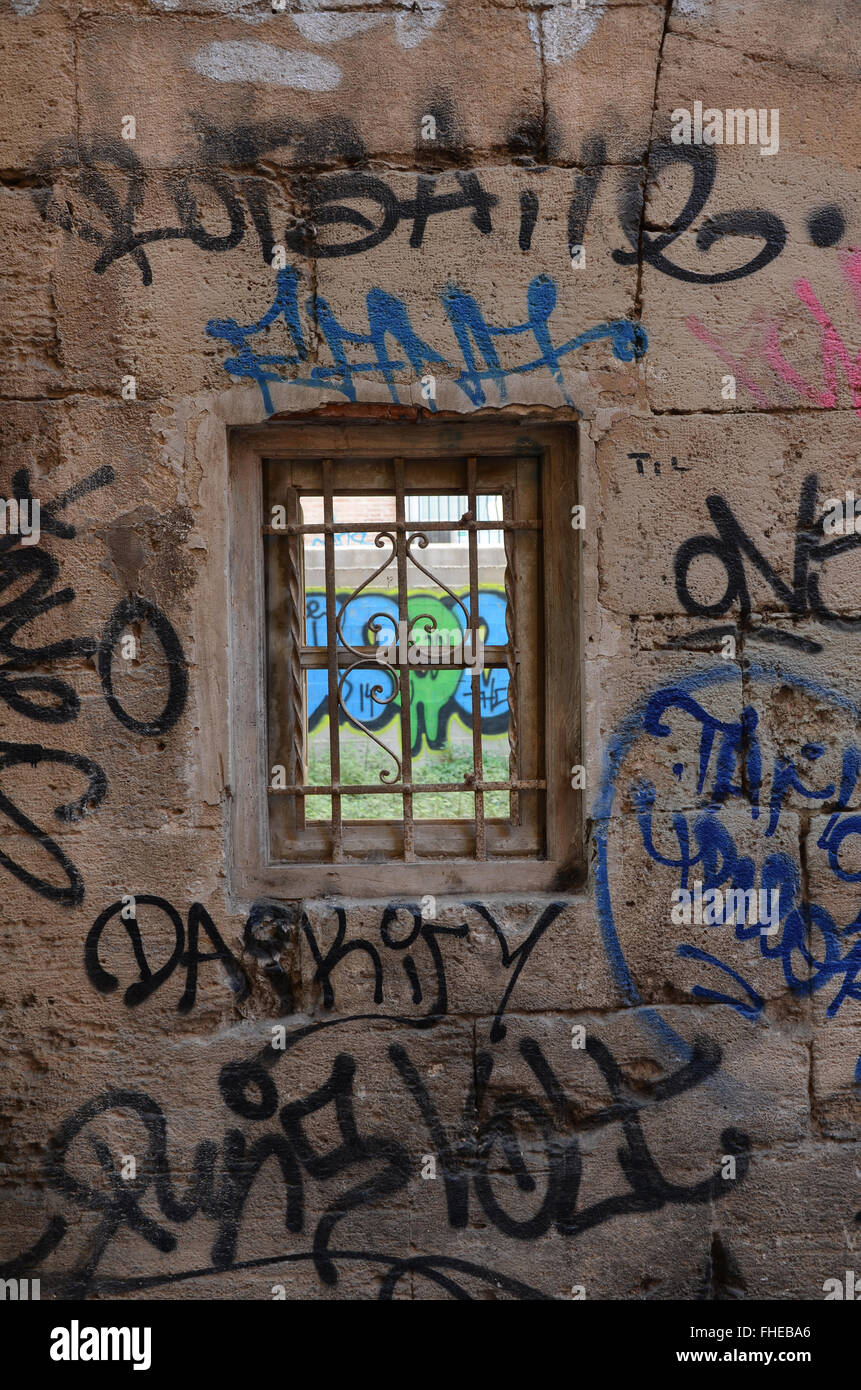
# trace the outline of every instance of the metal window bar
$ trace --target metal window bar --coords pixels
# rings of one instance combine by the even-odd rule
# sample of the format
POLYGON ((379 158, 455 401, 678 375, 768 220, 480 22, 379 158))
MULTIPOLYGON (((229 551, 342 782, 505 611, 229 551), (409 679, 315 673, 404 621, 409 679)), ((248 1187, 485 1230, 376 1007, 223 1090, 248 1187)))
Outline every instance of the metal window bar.
MULTIPOLYGON (((427 493, 419 496, 406 496, 406 521, 420 521, 424 524, 430 521, 460 523, 464 513, 468 510, 469 497, 427 493)), ((477 494, 477 521, 485 523, 503 520, 499 497, 494 494, 477 494)), ((478 545, 503 545, 503 533, 500 529, 485 527, 478 534, 478 545)), ((463 543, 467 533, 459 526, 440 536, 440 540, 463 543)))
MULTIPOLYGON (((474 524, 468 528, 469 592, 470 605, 469 616, 473 659, 476 653, 479 627, 477 533, 474 524)), ((483 780, 482 720, 481 713, 480 684, 482 673, 475 665, 471 682, 472 700, 473 786, 483 780)), ((484 792, 477 787, 474 792, 475 828, 475 858, 482 861, 487 859, 484 792)), ((474 455, 467 460, 468 518, 473 523, 478 521, 477 500, 477 460, 474 455)))
MULTIPOLYGON (((264 535, 285 536, 295 534, 307 534, 322 535, 355 532, 356 522, 329 523, 325 522, 278 525, 265 524, 261 529, 264 535)), ((474 529, 479 536, 482 532, 494 533, 508 531, 542 530, 541 520, 504 520, 490 519, 486 521, 465 521, 461 518, 458 523, 465 532, 474 529)), ((385 531, 402 534, 414 532, 419 529, 423 532, 448 531, 452 528, 449 521, 432 522, 422 522, 419 527, 416 522, 387 521, 382 525, 385 531)))
MULTIPOLYGON (((402 781, 406 784, 412 783, 412 770, 410 684, 409 668, 402 661, 403 653, 399 653, 400 717, 402 760, 402 781)), ((409 633, 406 536, 399 531, 396 538, 399 633, 403 632, 409 633)), ((415 862, 414 843, 413 800, 412 792, 404 790, 403 795, 403 855, 405 862, 415 862)), ((405 522, 404 460, 400 457, 393 460, 396 503, 396 521, 405 522)))
MULTIPOLYGON (((333 788, 340 784, 340 758, 338 682, 338 654, 337 650, 334 533, 330 528, 334 523, 332 479, 332 459, 325 459, 322 463, 325 532, 324 543, 326 610, 326 628, 328 667, 329 738, 330 746, 330 772, 333 788)), ((343 861, 343 832, 341 794, 333 789, 331 796, 332 856, 335 863, 343 861)))
POLYGON ((377 783, 363 784, 296 784, 272 789, 271 794, 296 796, 327 795, 334 791, 344 795, 364 795, 377 794, 384 795, 452 792, 471 793, 477 787, 481 792, 508 791, 513 787, 518 791, 545 790, 547 785, 545 779, 525 779, 512 783, 508 781, 470 781, 468 785, 462 782, 408 783, 398 781, 382 785, 377 783))
MULTIPOLYGON (((518 826, 521 822, 520 797, 515 786, 520 774, 520 751, 518 733, 518 661, 515 599, 516 587, 515 556, 515 531, 505 529, 504 534, 505 565, 504 584, 506 600, 505 617, 507 642, 506 649, 506 662, 509 679, 508 684, 508 695, 509 777, 512 787, 510 798, 510 817, 512 825, 518 826)), ((514 506, 514 489, 507 485, 503 490, 503 519, 508 520, 512 519, 514 506)))
MULTIPOLYGON (((302 545, 302 538, 295 534, 287 537, 287 657, 289 669, 289 691, 288 728, 292 731, 286 772, 288 782, 293 783, 306 780, 305 763, 307 702, 305 698, 301 653, 305 642, 304 621, 304 579, 302 545)), ((287 489, 286 515, 293 524, 298 523, 301 515, 298 491, 293 486, 287 489)), ((289 809, 289 822, 295 830, 305 824, 305 798, 294 798, 289 809)))
MULTIPOLYGON (((467 459, 467 480, 466 511, 456 518, 417 521, 406 517, 416 499, 406 497, 404 459, 392 460, 397 516, 377 532, 393 543, 394 553, 385 559, 382 569, 395 558, 398 572, 398 611, 409 632, 407 574, 410 540, 435 531, 451 531, 451 520, 457 519, 468 541, 469 587, 468 629, 475 652, 479 631, 477 543, 484 532, 502 539, 506 555, 506 646, 484 647, 485 667, 506 667, 509 674, 509 779, 484 781, 480 682, 483 672, 476 669, 471 680, 473 727, 473 771, 461 782, 412 782, 409 669, 401 660, 396 664, 400 696, 401 760, 367 729, 358 724, 398 764, 397 780, 346 786, 340 781, 339 668, 375 659, 376 647, 339 646, 335 561, 335 535, 355 530, 355 521, 335 523, 331 459, 321 461, 324 522, 299 523, 298 492, 290 488, 287 525, 263 525, 263 534, 285 537, 295 549, 288 567, 287 614, 291 670, 292 738, 289 784, 271 793, 299 798, 302 809, 307 795, 331 797, 333 862, 344 862, 343 796, 400 793, 404 809, 404 859, 415 862, 414 793, 470 792, 474 799, 475 859, 487 860, 484 793, 495 791, 509 791, 512 823, 520 824, 520 792, 546 789, 546 779, 521 779, 518 733, 514 542, 517 531, 541 530, 542 521, 513 518, 513 488, 502 488, 502 516, 489 516, 491 496, 477 493, 478 459, 467 459), (301 671, 326 667, 328 674, 330 783, 313 786, 298 778, 304 771, 305 722, 307 715, 301 671), (298 645, 297 632, 304 640, 301 547, 302 536, 323 534, 326 605, 326 648, 298 645)), ((357 589, 341 604, 341 615, 356 593, 357 589)), ((304 823, 304 809, 296 815, 298 825, 304 823)))

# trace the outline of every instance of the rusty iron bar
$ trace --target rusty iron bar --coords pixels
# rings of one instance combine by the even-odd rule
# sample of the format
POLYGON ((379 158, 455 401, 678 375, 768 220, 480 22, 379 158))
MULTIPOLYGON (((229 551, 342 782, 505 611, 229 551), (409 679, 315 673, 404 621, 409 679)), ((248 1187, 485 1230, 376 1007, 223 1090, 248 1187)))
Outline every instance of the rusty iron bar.
MULTIPOLYGON (((304 681, 301 654, 304 641, 304 597, 301 538, 293 535, 287 548, 286 562, 288 597, 288 670, 290 694, 291 747, 288 762, 288 780, 294 783, 305 777, 305 728, 306 706, 303 687, 304 681)), ((301 516, 298 492, 292 486, 288 491, 288 514, 296 521, 301 516)), ((294 811, 291 818, 294 825, 300 827, 304 818, 304 801, 294 801, 294 811)))
MULTIPOLYGON (((392 460, 396 499, 396 512, 398 608, 399 624, 398 633, 407 631, 409 623, 408 603, 407 556, 405 537, 405 514, 404 461, 401 456, 392 460)), ((412 780, 412 753, 410 675, 408 668, 401 664, 399 671, 400 699, 401 755, 403 770, 403 784, 410 784, 412 780)), ((402 795, 403 803, 403 856, 405 862, 415 862, 413 801, 412 792, 405 790, 402 795)))
MULTIPOLYGON (((496 791, 509 791, 513 783, 506 781, 471 781, 467 783, 396 783, 389 786, 377 783, 367 784, 347 784, 291 785, 271 790, 272 795, 298 795, 302 796, 344 794, 362 795, 373 794, 383 795, 388 794, 454 792, 471 793, 477 789, 483 792, 496 791)), ((513 784, 517 790, 546 790, 546 780, 519 780, 513 784)))
MULTIPOLYGON (((458 530, 473 531, 492 530, 542 530, 542 522, 535 520, 509 520, 477 521, 460 519, 456 524, 451 521, 433 521, 411 522, 385 521, 385 529, 403 534, 420 530, 429 532, 458 530)), ((334 534, 354 532, 361 522, 328 523, 324 522, 295 524, 288 522, 282 527, 275 527, 267 523, 261 527, 262 533, 285 537, 294 534, 334 534)))
MULTIPOLYGON (((379 646, 338 648, 339 666, 349 666, 355 662, 357 657, 364 661, 378 661, 381 670, 388 670, 405 663, 397 661, 383 663, 379 661, 379 646)), ((327 663, 326 649, 321 647, 302 647, 301 654, 303 667, 310 669, 323 669, 327 663)), ((422 658, 405 664, 421 670, 471 669, 468 663, 462 661, 440 662, 422 658)), ((498 646, 485 646, 484 651, 484 666, 501 668, 507 665, 507 648, 498 646)), ((423 615, 418 615, 412 621, 414 625, 423 615)))
MULTIPOLYGON (((480 683, 483 673, 475 667, 471 682, 472 704, 472 731, 475 826, 475 858, 480 861, 487 859, 484 802, 484 792, 475 784, 480 784, 483 778, 482 726, 480 696, 480 683)), ((473 660, 477 651, 479 622, 477 532, 474 525, 468 528, 468 553, 470 608, 470 626, 473 660)), ((477 519, 477 458, 471 455, 467 461, 468 516, 474 523, 477 519)))
MULTIPOLYGON (((509 676, 508 693, 509 778, 513 786, 520 770, 517 686, 516 631, 515 597, 516 591, 516 579, 514 563, 514 532, 509 527, 503 534, 505 557, 504 591, 506 600, 505 621, 507 642, 506 655, 506 664, 509 676)), ((512 825, 520 825, 520 798, 516 790, 512 789, 510 800, 510 816, 512 825)), ((514 489, 507 485, 503 490, 503 515, 510 520, 514 505, 514 489)))
MULTIPOLYGON (((330 765, 333 784, 340 784, 340 754, 338 708, 338 664, 337 653, 334 533, 330 531, 325 534, 324 550, 326 605, 326 629, 328 664, 328 694, 330 765)), ((333 862, 343 862, 343 839, 342 810, 340 792, 332 791, 331 798, 332 853, 333 862)), ((334 525, 334 508, 332 484, 332 459, 324 459, 322 463, 324 514, 327 525, 334 525)))

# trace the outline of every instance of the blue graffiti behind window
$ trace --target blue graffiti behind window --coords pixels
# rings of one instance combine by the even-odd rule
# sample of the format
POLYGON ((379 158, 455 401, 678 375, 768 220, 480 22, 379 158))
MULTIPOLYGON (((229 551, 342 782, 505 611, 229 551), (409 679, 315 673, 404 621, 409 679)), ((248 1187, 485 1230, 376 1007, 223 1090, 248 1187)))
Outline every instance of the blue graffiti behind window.
MULTIPOLYGON (((468 729, 472 727, 472 673, 465 669, 453 687, 453 673, 445 672, 449 679, 438 692, 436 678, 443 673, 431 670, 416 673, 423 702, 434 706, 434 723, 425 722, 423 741, 436 750, 446 745, 449 721, 456 716, 468 729)), ((396 594, 366 591, 350 601, 343 610, 342 626, 346 640, 352 645, 370 645, 369 621, 374 615, 386 614, 391 616, 391 630, 382 629, 376 638, 380 644, 393 640, 397 635, 398 607, 396 594)), ((381 671, 372 667, 358 670, 344 683, 343 698, 351 715, 376 731, 391 723, 399 714, 399 700, 382 706, 371 698, 372 687, 381 685, 381 671)), ((479 684, 483 733, 502 736, 508 729, 508 671, 493 667, 482 674, 479 684)), ((486 588, 479 593, 479 613, 483 639, 487 645, 505 645, 508 639, 505 624, 506 599, 503 591, 486 588)), ((307 671, 307 702, 309 730, 315 730, 328 714, 327 672, 320 670, 307 671)), ((325 595, 311 591, 306 596, 306 640, 310 646, 325 646, 327 638, 325 595)), ((452 614, 452 623, 463 633, 463 617, 455 605, 446 600, 445 605, 452 614)), ((420 601, 421 595, 411 592, 410 599, 420 601)), ((341 712, 340 723, 347 723, 346 716, 341 712)), ((468 591, 461 596, 468 605, 468 591)), ((338 595, 340 604, 349 596, 338 595)))

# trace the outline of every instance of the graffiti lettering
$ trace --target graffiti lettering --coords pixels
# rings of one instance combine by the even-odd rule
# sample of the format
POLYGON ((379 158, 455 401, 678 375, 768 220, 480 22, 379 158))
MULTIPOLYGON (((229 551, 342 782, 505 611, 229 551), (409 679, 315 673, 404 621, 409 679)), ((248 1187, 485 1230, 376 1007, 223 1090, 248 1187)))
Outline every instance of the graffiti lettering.
MULTIPOLYGON (((389 902, 380 918, 376 937, 350 931, 346 909, 334 906, 335 932, 324 944, 305 912, 259 900, 252 906, 243 931, 244 948, 261 963, 280 1003, 282 1018, 294 1013, 293 986, 281 958, 301 933, 314 965, 311 987, 319 987, 322 1010, 330 1016, 336 1008, 338 966, 357 951, 365 956, 372 967, 373 981, 368 1006, 400 1005, 404 987, 413 1010, 328 1017, 310 1024, 298 1024, 285 1035, 285 1052, 314 1032, 361 1018, 386 1018, 417 1028, 433 1027, 449 1014, 447 964, 441 947, 447 938, 464 939, 471 931, 467 922, 449 926, 425 920, 418 903, 389 902)), ((91 985, 104 995, 115 991, 119 980, 100 963, 99 947, 110 920, 119 918, 129 938, 139 976, 125 989, 124 1002, 130 1008, 140 1005, 169 979, 178 965, 186 968, 186 987, 176 1008, 186 1014, 196 1003, 197 963, 222 960, 230 988, 241 1003, 249 989, 246 972, 224 941, 204 907, 194 902, 188 912, 188 947, 180 913, 166 899, 151 895, 135 895, 135 915, 122 917, 123 899, 102 910, 87 936, 83 962, 91 985), (159 970, 151 971, 141 930, 140 909, 148 904, 166 916, 175 936, 172 952, 159 970), (202 929, 216 949, 209 954, 199 954, 197 944, 202 929)), ((502 1017, 520 975, 538 943, 563 910, 561 901, 545 906, 522 943, 512 951, 504 927, 483 903, 466 904, 491 928, 499 948, 503 968, 511 972, 494 1017, 490 1037, 495 1042, 506 1035, 502 1017)), ((260 1065, 271 1066, 273 1056, 268 1048, 259 1056, 260 1065)))
MULTIPOLYGON (((219 960, 223 962, 230 987, 240 1003, 246 998, 251 986, 241 965, 219 934, 209 914, 200 903, 192 903, 188 915, 188 946, 185 950, 185 931, 179 914, 166 899, 150 895, 135 895, 135 916, 120 919, 130 939, 140 978, 125 990, 124 1001, 129 1008, 139 1005, 169 979, 178 964, 186 969, 186 986, 177 1006, 179 1013, 189 1013, 196 1002, 198 964, 219 960), (147 904, 166 914, 174 930, 175 944, 172 954, 161 968, 154 973, 150 969, 140 930, 139 909, 147 904), (202 953, 197 949, 200 930, 205 933, 215 948, 212 952, 202 953)), ((104 910, 96 920, 86 939, 84 954, 85 969, 90 982, 100 993, 107 994, 117 989, 118 979, 104 969, 99 958, 99 946, 104 930, 111 919, 121 914, 124 905, 122 899, 104 910)))
MULTIPOLYGON (((724 363, 762 409, 772 409, 777 403, 754 374, 758 368, 767 367, 778 381, 804 400, 824 409, 837 409, 839 398, 838 368, 842 369, 847 381, 853 410, 861 418, 861 353, 853 357, 807 279, 801 277, 793 285, 795 296, 819 327, 824 390, 807 382, 787 359, 780 345, 782 323, 759 309, 754 310, 743 328, 723 341, 697 316, 691 315, 685 320, 690 331, 724 363), (740 343, 738 349, 731 345, 736 337, 740 343)), ((861 251, 853 250, 839 256, 839 263, 852 293, 857 312, 861 315, 861 251)))
MULTIPOLYGON (((115 717, 133 732, 153 737, 172 728, 183 712, 188 691, 184 656, 178 635, 159 608, 138 596, 120 601, 108 621, 100 639, 77 635, 34 646, 22 645, 18 636, 43 615, 74 601, 74 588, 54 589, 60 574, 59 560, 42 546, 21 547, 17 534, 0 537, 0 593, 24 579, 26 587, 13 599, 0 606, 0 696, 14 711, 38 723, 65 724, 77 719, 81 700, 71 683, 61 677, 38 672, 43 663, 85 657, 96 659, 105 700, 115 717), (169 689, 163 712, 153 721, 140 721, 129 716, 114 696, 112 681, 113 651, 122 632, 132 621, 148 621, 160 640, 169 670, 169 689)), ((28 869, 0 850, 0 864, 40 896, 67 906, 76 906, 84 899, 84 882, 77 868, 53 838, 27 816, 7 793, 0 791, 0 810, 59 866, 67 882, 59 884, 28 869)), ((0 742, 0 772, 23 764, 42 768, 47 773, 51 764, 69 766, 87 779, 87 787, 77 800, 57 806, 54 813, 61 822, 72 823, 98 808, 107 796, 108 780, 104 770, 90 758, 33 743, 0 742)), ((69 505, 114 481, 114 469, 105 465, 41 508, 41 532, 63 540, 74 539, 76 528, 59 516, 69 505)), ((32 502, 29 471, 21 468, 13 477, 14 498, 32 502)))
MULTIPOLYGON (((822 517, 816 518, 818 476, 810 473, 802 483, 797 514, 791 584, 785 581, 749 537, 722 495, 710 495, 705 502, 718 535, 701 534, 688 539, 675 551, 674 568, 677 597, 687 613, 712 619, 727 614, 736 602, 739 606, 739 626, 748 626, 752 605, 745 567, 746 559, 765 580, 778 600, 794 618, 811 616, 824 623, 856 628, 861 624, 859 618, 844 618, 827 608, 820 591, 826 563, 861 546, 861 535, 852 533, 825 541, 822 517), (726 588, 709 602, 699 601, 691 591, 691 571, 698 560, 707 557, 717 560, 726 574, 726 588)), ((821 651, 821 644, 775 627, 748 628, 764 639, 806 651, 821 651)), ((729 629, 705 629, 699 636, 720 635, 729 629)))
POLYGON ((653 146, 650 153, 650 174, 658 178, 663 171, 677 163, 689 163, 691 172, 691 192, 682 211, 666 231, 653 237, 643 229, 644 206, 640 172, 627 174, 623 181, 618 208, 620 224, 633 249, 629 251, 614 250, 613 259, 623 265, 638 263, 641 256, 654 268, 681 281, 697 284, 716 284, 737 280, 756 273, 780 255, 786 243, 786 228, 780 218, 759 208, 718 214, 704 220, 696 236, 696 249, 705 254, 718 242, 729 236, 751 237, 763 240, 763 247, 751 260, 731 269, 710 273, 690 270, 667 258, 663 252, 686 231, 703 211, 713 190, 717 171, 717 157, 714 149, 706 146, 688 146, 666 143, 653 146))
MULTIPOLYGON (((671 742, 681 726, 695 729, 694 754, 689 764, 673 762, 671 783, 686 786, 703 810, 660 809, 657 781, 639 776, 626 788, 635 808, 643 854, 649 863, 667 870, 673 886, 687 889, 693 868, 704 889, 762 890, 779 893, 779 934, 763 935, 760 923, 738 923, 734 928, 735 948, 721 935, 724 959, 690 942, 677 945, 676 958, 721 971, 724 990, 731 979, 740 987, 742 998, 696 983, 690 989, 694 997, 727 1006, 749 1020, 760 1018, 766 1001, 749 980, 751 953, 780 965, 785 984, 794 994, 811 995, 834 986, 825 1017, 832 1018, 847 1001, 861 1001, 861 910, 844 926, 823 906, 810 900, 809 882, 861 882, 861 874, 846 868, 840 850, 861 832, 861 816, 851 810, 861 778, 861 751, 852 740, 837 748, 821 743, 804 743, 795 758, 774 754, 769 770, 758 732, 759 716, 755 705, 745 703, 738 721, 725 721, 713 715, 697 695, 741 677, 729 667, 695 675, 655 692, 623 724, 608 748, 607 772, 595 809, 597 859, 596 894, 605 942, 618 983, 631 1003, 643 1002, 623 954, 608 874, 607 846, 612 827, 609 817, 617 782, 634 742, 651 739, 656 773, 661 769, 663 741, 671 742), (796 856, 773 844, 789 799, 829 817, 813 846, 796 856), (738 819, 721 814, 732 806, 748 809, 750 827, 762 837, 760 863, 737 849, 738 819), (829 773, 813 778, 813 765, 822 763, 829 773)), ((745 672, 746 689, 775 683, 811 697, 817 705, 844 715, 854 734, 859 712, 850 702, 803 677, 751 664, 745 672)), ((672 1032, 655 1017, 656 1030, 665 1038, 672 1032)))
MULTIPOLYGON (((310 322, 316 325, 331 355, 333 366, 313 366, 309 377, 288 377, 272 367, 299 367, 310 352, 302 326, 298 290, 300 272, 290 265, 277 272, 274 302, 259 321, 242 327, 233 319, 209 321, 205 332, 228 343, 237 353, 224 361, 225 370, 232 376, 257 381, 267 415, 274 411, 269 385, 275 381, 296 387, 334 389, 351 401, 356 401, 356 377, 369 373, 380 373, 395 404, 400 400, 395 374, 409 367, 421 379, 426 365, 452 366, 451 361, 415 333, 404 301, 375 287, 366 294, 368 332, 356 332, 343 326, 325 299, 313 294, 304 305, 310 322), (284 320, 292 349, 289 354, 256 353, 248 340, 266 333, 280 317, 284 320), (359 361, 349 360, 348 348, 371 348, 372 355, 359 361), (391 358, 387 344, 388 337, 401 346, 404 358, 391 358)), ((440 297, 461 355, 462 369, 454 381, 475 407, 486 403, 485 382, 493 382, 502 403, 508 399, 507 379, 545 369, 550 372, 566 404, 574 405, 563 378, 561 360, 588 343, 609 339, 614 356, 625 363, 640 359, 647 350, 647 337, 640 323, 624 319, 600 324, 556 347, 548 325, 557 300, 556 284, 549 275, 537 275, 527 289, 527 319, 518 325, 500 326, 489 324, 473 296, 452 285, 440 297), (532 340, 539 353, 514 366, 502 366, 496 340, 522 337, 532 340)), ((432 397, 428 408, 438 409, 432 397)))
MULTIPOLYGON (((351 122, 328 121, 306 126, 299 122, 270 122, 222 130, 208 124, 199 127, 198 175, 168 171, 165 184, 177 210, 177 223, 138 230, 149 176, 127 142, 108 135, 94 135, 75 144, 44 150, 35 171, 44 180, 56 165, 80 168, 76 190, 105 218, 105 231, 71 212, 67 200, 40 186, 33 195, 42 218, 101 248, 92 269, 100 275, 126 254, 136 261, 144 285, 152 284, 152 268, 145 248, 161 241, 183 239, 207 252, 227 252, 242 243, 250 217, 264 262, 271 266, 274 247, 281 243, 299 255, 333 259, 360 254, 379 246, 405 222, 410 224, 409 247, 421 249, 430 218, 471 211, 470 223, 481 236, 490 234, 498 196, 487 191, 475 169, 416 174, 415 196, 402 198, 383 177, 355 168, 326 175, 324 166, 337 158, 359 163, 366 152, 351 122), (251 164, 284 147, 316 171, 296 189, 306 194, 305 214, 288 222, 281 237, 274 232, 269 181, 255 176, 231 177, 228 168, 251 164), (191 182, 194 177, 216 203, 223 223, 217 232, 205 229, 191 182), (339 239, 339 230, 357 228, 360 235, 339 239), (361 208, 376 207, 374 218, 361 208)), ((761 238, 763 248, 746 263, 720 272, 687 270, 664 253, 702 214, 714 190, 718 160, 714 148, 672 145, 668 140, 650 146, 650 169, 657 175, 677 163, 691 166, 691 192, 681 212, 666 231, 653 236, 643 230, 644 198, 640 173, 623 174, 618 201, 619 224, 632 249, 612 251, 617 264, 636 264, 640 254, 662 274, 694 284, 728 283, 756 273, 781 254, 788 236, 781 218, 760 208, 717 213, 703 220, 695 242, 703 255, 730 236, 761 238)), ((599 133, 585 137, 581 154, 582 172, 576 176, 567 216, 567 248, 582 245, 596 193, 606 170, 606 143, 599 133)), ((539 211, 539 194, 533 188, 519 193, 518 246, 529 252, 539 211)))
MULTIPOLYGON (((413 756, 417 755, 424 741, 430 749, 440 750, 448 746, 450 722, 456 718, 467 728, 472 728, 472 700, 471 671, 436 669, 410 671, 410 710, 413 756)), ((349 593, 337 594, 344 640, 355 646, 370 645, 370 622, 383 616, 390 618, 393 635, 398 631, 398 596, 379 590, 365 590, 348 604, 349 593)), ((379 672, 359 669, 344 684, 341 695, 346 709, 338 711, 341 723, 348 724, 350 716, 359 719, 375 733, 399 717, 399 699, 383 705, 372 697, 374 688, 379 682, 379 672)), ((508 727, 508 671, 492 667, 480 675, 479 690, 484 736, 504 735, 508 727)), ((463 613, 452 600, 412 591, 406 604, 409 617, 429 613, 436 621, 438 631, 451 632, 463 641, 465 633, 463 613)), ((485 645, 506 643, 504 590, 486 588, 479 591, 479 633, 485 645)), ((307 676, 308 728, 315 731, 329 716, 326 672, 309 671, 307 676)), ((325 645, 325 592, 309 588, 306 592, 306 631, 311 645, 325 645)), ((389 637, 385 627, 376 637, 381 646, 389 637)), ((468 603, 468 591, 458 595, 468 603)))
MULTIPOLYGON (((45 1171, 47 1183, 78 1210, 98 1214, 98 1225, 83 1257, 70 1274, 51 1279, 61 1296, 74 1298, 217 1274, 235 1267, 236 1251, 246 1204, 262 1167, 273 1159, 284 1185, 283 1226, 290 1236, 301 1239, 306 1227, 307 1184, 320 1185, 326 1202, 314 1225, 310 1250, 289 1251, 260 1263, 310 1262, 323 1285, 338 1285, 340 1264, 368 1259, 392 1264, 378 1297, 388 1300, 402 1275, 414 1267, 457 1297, 470 1297, 462 1285, 451 1283, 444 1269, 485 1279, 491 1273, 479 1266, 435 1256, 406 1259, 334 1246, 335 1230, 352 1215, 407 1187, 417 1173, 414 1155, 388 1130, 361 1131, 355 1107, 356 1058, 343 1052, 334 1056, 328 1080, 280 1106, 276 1084, 264 1070, 256 1079, 256 1099, 249 1101, 230 1064, 222 1070, 219 1084, 224 1103, 235 1115, 257 1124, 278 1117, 279 1127, 249 1136, 242 1128, 227 1128, 220 1143, 207 1137, 197 1145, 185 1195, 176 1192, 168 1152, 168 1120, 158 1103, 144 1092, 118 1089, 104 1092, 71 1114, 53 1140, 45 1171), (160 1253, 174 1252, 180 1239, 173 1229, 201 1216, 216 1223, 210 1267, 192 1272, 127 1278, 99 1277, 99 1267, 119 1232, 134 1235, 160 1253), (126 1181, 99 1124, 100 1116, 125 1111, 140 1128, 138 1177, 126 1181), (95 1157, 103 1183, 96 1187, 76 1174, 73 1164, 83 1142, 95 1157), (309 1122, 330 1113, 336 1136, 335 1145, 322 1149, 309 1122), (144 1212, 143 1200, 151 1191, 161 1219, 144 1212), (339 1182, 355 1174, 352 1187, 339 1182)), ((730 1128, 720 1134, 722 1152, 736 1157, 736 1176, 728 1182, 718 1169, 695 1183, 678 1184, 666 1177, 652 1156, 640 1117, 695 1087, 717 1071, 721 1050, 707 1038, 695 1042, 689 1062, 635 1093, 607 1045, 590 1037, 584 1054, 599 1071, 611 1102, 578 1122, 594 1132, 619 1124, 625 1141, 618 1151, 619 1170, 628 1190, 581 1207, 579 1201, 585 1166, 569 1100, 538 1042, 526 1036, 519 1053, 539 1091, 509 1090, 488 1102, 495 1056, 479 1052, 456 1136, 446 1132, 425 1081, 407 1049, 396 1043, 386 1049, 394 1085, 399 1082, 420 1113, 443 1174, 442 1190, 450 1229, 467 1226, 472 1195, 493 1228, 514 1241, 532 1240, 552 1229, 570 1239, 625 1213, 660 1210, 664 1205, 702 1205, 725 1197, 747 1174, 750 1144, 745 1134, 730 1128), (512 1179, 521 1194, 545 1187, 531 1215, 516 1217, 502 1203, 512 1179), (539 1179, 529 1173, 529 1153, 537 1143, 539 1179), (499 1147, 505 1166, 494 1155, 499 1147)), ((65 1217, 55 1217, 35 1246, 0 1268, 3 1277, 31 1270, 62 1243, 69 1225, 65 1217)), ((518 1298, 542 1297, 541 1293, 503 1277, 497 1283, 518 1298)))

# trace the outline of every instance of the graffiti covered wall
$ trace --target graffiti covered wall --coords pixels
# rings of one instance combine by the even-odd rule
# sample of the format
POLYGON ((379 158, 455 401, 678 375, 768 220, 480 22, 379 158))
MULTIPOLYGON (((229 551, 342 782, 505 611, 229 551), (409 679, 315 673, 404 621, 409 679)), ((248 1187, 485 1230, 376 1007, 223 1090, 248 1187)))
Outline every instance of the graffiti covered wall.
MULTIPOLYGON (((852 0, 435 0, 427 5, 264 0, 6 0, 0 23, 8 98, 0 187, 7 278, 0 401, 0 623, 0 907, 4 1060, 2 1277, 39 1277, 43 1297, 668 1299, 825 1298, 826 1281, 861 1266, 861 674, 861 467, 861 190, 857 139, 858 27, 852 0), (482 894, 243 900, 231 885, 230 804, 237 787, 228 694, 234 614, 227 512, 232 428, 309 415, 326 418, 563 420, 579 430, 582 706, 587 877, 544 896, 482 894), (731 891, 751 909, 732 924, 720 915, 731 891)), ((468 680, 415 674, 414 750, 472 737, 468 680)), ((508 672, 482 675, 482 717, 491 740, 508 738, 508 672)), ((505 641, 505 593, 494 577, 479 601, 488 643, 505 641)), ((324 671, 308 679, 309 730, 328 728, 324 671)), ((357 642, 371 613, 398 607, 382 589, 352 614, 357 642)), ((370 683, 356 680, 345 701, 367 721, 370 683)), ((305 602, 309 630, 325 610, 322 579, 305 602)))

